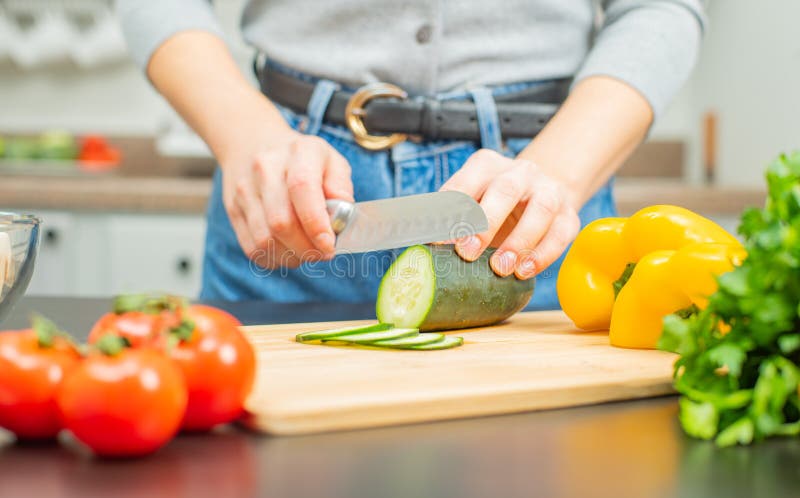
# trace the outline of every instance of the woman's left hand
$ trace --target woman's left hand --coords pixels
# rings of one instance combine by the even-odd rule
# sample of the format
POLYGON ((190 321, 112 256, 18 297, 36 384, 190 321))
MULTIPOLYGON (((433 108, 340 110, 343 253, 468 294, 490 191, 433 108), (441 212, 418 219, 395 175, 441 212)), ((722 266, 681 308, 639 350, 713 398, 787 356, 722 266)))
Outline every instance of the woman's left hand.
POLYGON ((524 159, 512 159, 487 149, 481 149, 472 155, 460 170, 453 175, 440 190, 452 190, 464 192, 479 201, 487 216, 490 228, 485 232, 456 241, 456 251, 464 260, 472 261, 478 258, 488 246, 499 248, 489 261, 495 273, 501 276, 514 274, 521 279, 532 278, 554 262, 564 251, 578 233, 580 226, 576 203, 577 196, 571 194, 561 182, 544 173, 535 163, 524 159))

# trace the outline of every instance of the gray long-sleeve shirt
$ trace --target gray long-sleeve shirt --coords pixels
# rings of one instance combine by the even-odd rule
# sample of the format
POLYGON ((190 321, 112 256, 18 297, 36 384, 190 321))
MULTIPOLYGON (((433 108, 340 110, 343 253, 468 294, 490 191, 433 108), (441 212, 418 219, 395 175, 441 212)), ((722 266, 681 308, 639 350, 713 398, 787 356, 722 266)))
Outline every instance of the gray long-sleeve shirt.
MULTIPOLYGON (((354 87, 373 81, 393 82, 413 94, 427 95, 477 86, 574 76, 576 82, 590 75, 607 75, 626 82, 642 94, 658 116, 689 75, 696 59, 705 21, 701 0, 602 0, 603 22, 596 31, 596 1, 586 0, 249 0, 241 18, 244 39, 276 62, 316 76, 335 80, 354 87)), ((185 30, 203 30, 222 35, 208 0, 116 0, 117 7, 134 59, 144 67, 157 47, 175 33, 185 30)))

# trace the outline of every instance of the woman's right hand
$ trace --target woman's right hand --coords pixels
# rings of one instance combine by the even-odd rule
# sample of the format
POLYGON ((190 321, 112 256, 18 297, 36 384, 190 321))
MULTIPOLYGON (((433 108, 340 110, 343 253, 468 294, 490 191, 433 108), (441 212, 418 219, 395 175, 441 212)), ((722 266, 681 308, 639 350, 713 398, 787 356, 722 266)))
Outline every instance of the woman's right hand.
POLYGON ((300 263, 332 258, 334 251, 335 237, 325 203, 327 199, 341 199, 353 202, 353 188, 349 163, 328 142, 316 136, 302 134, 287 127, 286 131, 271 135, 267 146, 251 148, 257 153, 248 155, 237 154, 241 158, 221 161, 223 173, 223 203, 239 242, 245 254, 259 266, 272 269, 280 267, 297 267, 300 263))
POLYGON ((335 198, 353 201, 353 191, 349 164, 333 147, 319 137, 300 134, 288 125, 278 109, 245 78, 222 39, 206 31, 188 30, 175 34, 158 47, 147 66, 147 74, 158 89, 209 146, 223 169, 223 203, 242 249, 252 260, 263 267, 296 266, 302 262, 330 258, 333 254, 335 240, 324 200, 335 198), (204 84, 186 84, 198 81, 204 84))

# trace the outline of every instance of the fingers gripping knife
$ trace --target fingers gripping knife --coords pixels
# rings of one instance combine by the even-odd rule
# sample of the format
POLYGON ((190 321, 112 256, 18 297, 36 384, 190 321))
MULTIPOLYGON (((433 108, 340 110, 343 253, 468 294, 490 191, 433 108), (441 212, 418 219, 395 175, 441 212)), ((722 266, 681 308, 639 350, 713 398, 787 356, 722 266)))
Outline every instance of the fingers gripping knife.
POLYGON ((410 246, 410 245, 452 240, 486 231, 489 227, 486 215, 478 203, 470 195, 454 191, 446 191, 355 203, 335 199, 327 201, 327 208, 330 215, 332 227, 337 236, 335 247, 336 254, 364 252, 410 246))

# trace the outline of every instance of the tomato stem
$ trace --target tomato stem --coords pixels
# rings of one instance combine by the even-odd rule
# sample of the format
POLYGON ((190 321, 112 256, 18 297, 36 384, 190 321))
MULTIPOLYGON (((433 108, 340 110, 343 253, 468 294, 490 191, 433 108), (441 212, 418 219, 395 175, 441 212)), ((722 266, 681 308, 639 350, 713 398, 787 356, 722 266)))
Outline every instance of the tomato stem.
POLYGON ((125 294, 116 296, 113 301, 113 313, 120 314, 133 311, 138 311, 149 314, 157 314, 163 311, 174 311, 184 309, 187 305, 185 299, 177 296, 162 294, 125 294))
POLYGON ((61 337, 78 350, 78 345, 74 338, 68 333, 60 329, 54 322, 43 316, 38 314, 33 314, 31 317, 32 328, 36 336, 39 348, 50 348, 54 346, 54 342, 57 337, 61 337))
POLYGON ((189 341, 192 338, 196 325, 191 319, 185 318, 184 317, 178 326, 174 327, 170 330, 170 336, 175 337, 180 341, 183 342, 189 341))
POLYGON ((102 353, 109 356, 115 356, 121 353, 126 348, 130 348, 130 343, 127 339, 115 334, 109 333, 104 335, 95 343, 95 347, 102 353))
POLYGON ((59 330, 55 323, 41 315, 35 314, 31 316, 32 327, 36 335, 39 347, 44 348, 49 348, 53 346, 54 340, 59 331, 59 330))

